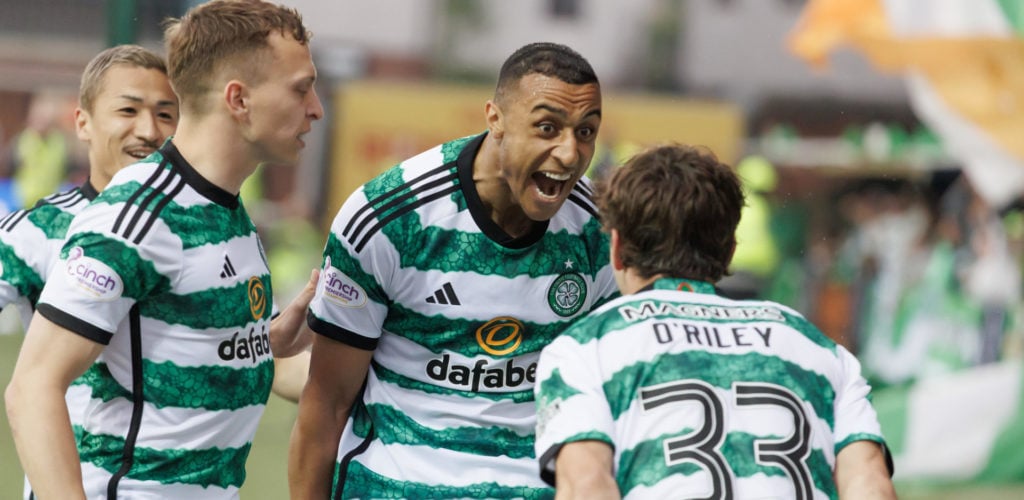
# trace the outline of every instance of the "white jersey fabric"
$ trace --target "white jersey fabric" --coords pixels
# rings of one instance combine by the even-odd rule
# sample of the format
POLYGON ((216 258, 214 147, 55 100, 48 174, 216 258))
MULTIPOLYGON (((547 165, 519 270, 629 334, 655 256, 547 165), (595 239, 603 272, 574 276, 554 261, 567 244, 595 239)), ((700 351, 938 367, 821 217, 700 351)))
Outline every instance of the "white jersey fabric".
POLYGON ((186 498, 192 500, 236 498, 245 476, 245 461, 272 384, 273 366, 268 337, 272 293, 268 270, 256 230, 238 197, 216 187, 197 173, 168 141, 156 154, 117 173, 107 188, 72 221, 57 267, 40 296, 38 310, 45 318, 107 347, 84 376, 92 396, 76 434, 88 498, 186 498))
POLYGON ((325 250, 321 283, 311 304, 309 322, 313 330, 332 339, 374 352, 363 395, 354 408, 340 443, 334 498, 547 498, 553 493, 537 476, 532 439, 535 423, 533 388, 538 353, 576 318, 617 293, 608 263, 607 236, 601 233, 587 182, 581 181, 556 216, 524 237, 512 239, 490 220, 472 182, 472 164, 484 135, 449 142, 402 162, 357 190, 337 213, 325 250))
POLYGON ((717 296, 709 283, 665 278, 641 292, 616 299, 576 323, 543 351, 537 372, 538 435, 536 444, 543 478, 553 483, 556 454, 564 443, 592 439, 608 443, 614 450, 614 473, 623 497, 642 499, 673 498, 773 498, 814 499, 838 497, 832 476, 837 452, 850 443, 861 439, 884 443, 876 415, 868 399, 869 388, 853 355, 832 341, 798 313, 775 302, 731 300, 717 296))

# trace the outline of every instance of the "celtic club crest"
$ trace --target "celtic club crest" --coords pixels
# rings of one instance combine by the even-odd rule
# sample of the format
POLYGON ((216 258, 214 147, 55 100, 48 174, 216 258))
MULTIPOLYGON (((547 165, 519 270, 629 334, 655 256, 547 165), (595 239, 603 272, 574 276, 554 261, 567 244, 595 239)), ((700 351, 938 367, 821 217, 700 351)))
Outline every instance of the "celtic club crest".
POLYGON ((549 288, 547 296, 549 305, 554 312, 560 316, 565 317, 571 316, 577 313, 581 308, 585 301, 587 293, 586 284, 582 276, 576 273, 565 273, 556 278, 549 288))

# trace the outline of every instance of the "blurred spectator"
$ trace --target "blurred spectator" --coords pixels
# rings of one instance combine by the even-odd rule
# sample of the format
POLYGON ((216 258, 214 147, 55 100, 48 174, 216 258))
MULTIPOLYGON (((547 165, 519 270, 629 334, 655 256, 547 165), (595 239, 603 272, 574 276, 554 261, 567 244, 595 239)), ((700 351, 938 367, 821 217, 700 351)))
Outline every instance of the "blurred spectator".
POLYGON ((65 179, 68 160, 68 142, 66 133, 60 125, 60 120, 63 109, 63 100, 58 96, 46 93, 41 93, 33 96, 30 106, 25 129, 14 138, 14 167, 12 176, 14 180, 18 204, 23 207, 30 207, 39 199, 56 191, 65 179))
POLYGON ((964 176, 954 182, 934 180, 946 174, 937 171, 927 189, 908 180, 879 179, 867 181, 835 197, 849 230, 835 257, 832 279, 845 284, 851 295, 854 339, 866 374, 876 385, 903 384, 934 374, 953 371, 1003 359, 1006 332, 1016 323, 1014 316, 1021 302, 1021 279, 1020 254, 1014 255, 1003 217, 976 194, 964 176))
POLYGON ((0 218, 20 207, 20 203, 15 192, 14 183, 11 177, 13 160, 12 155, 11 146, 5 139, 6 135, 2 123, 0 123, 0 218))
POLYGON ((746 202, 736 234, 737 244, 730 268, 731 275, 723 278, 718 285, 724 294, 734 299, 747 299, 762 298, 768 282, 777 270, 780 258, 779 251, 772 232, 773 205, 769 198, 777 186, 777 174, 774 166, 762 156, 747 156, 737 164, 736 171, 741 180, 746 196, 746 202))

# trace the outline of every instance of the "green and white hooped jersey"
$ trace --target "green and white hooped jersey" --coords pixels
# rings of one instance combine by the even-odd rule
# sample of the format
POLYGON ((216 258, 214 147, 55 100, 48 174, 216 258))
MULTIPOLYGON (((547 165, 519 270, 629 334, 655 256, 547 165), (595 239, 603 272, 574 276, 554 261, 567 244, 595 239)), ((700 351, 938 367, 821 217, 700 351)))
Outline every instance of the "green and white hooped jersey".
POLYGON ((555 459, 561 444, 584 440, 599 440, 613 446, 615 475, 624 498, 838 498, 832 476, 837 452, 858 439, 884 443, 875 411, 868 400, 869 388, 853 355, 829 339, 800 314, 780 304, 764 301, 736 301, 716 296, 711 284, 677 279, 659 279, 649 289, 612 301, 578 322, 543 351, 537 373, 538 434, 537 447, 542 477, 553 482, 555 459))
POLYGON ((32 209, 15 211, 0 219, 0 309, 13 305, 17 308, 23 327, 27 328, 34 312, 37 301, 53 265, 56 261, 70 222, 99 193, 87 182, 81 186, 43 198, 32 209))
MULTIPOLYGON (((23 328, 27 330, 41 292, 58 257, 70 222, 98 194, 88 181, 81 186, 43 198, 31 209, 12 212, 0 220, 0 309, 13 305, 17 309, 23 328)), ((70 420, 73 425, 80 425, 83 413, 91 394, 81 377, 72 383, 65 395, 70 420)), ((26 481, 24 498, 31 498, 31 490, 26 481)))
POLYGON ((50 320, 106 347, 96 362, 83 376, 93 392, 81 426, 75 429, 88 498, 185 498, 192 500, 236 498, 245 477, 245 461, 272 385, 273 365, 268 336, 272 294, 269 273, 256 229, 238 198, 201 178, 169 141, 156 154, 115 174, 109 186, 73 220, 56 269, 40 297, 38 311, 50 320))
POLYGON ((472 181, 472 163, 483 139, 483 135, 451 141, 407 160, 370 181, 350 197, 336 216, 326 245, 321 282, 310 308, 309 325, 318 333, 356 347, 375 350, 361 402, 356 405, 340 442, 335 498, 546 498, 554 493, 537 477, 533 446, 535 421, 533 390, 538 352, 578 317, 617 293, 608 261, 607 236, 601 233, 587 182, 581 180, 557 216, 525 237, 511 240, 486 214, 472 181))

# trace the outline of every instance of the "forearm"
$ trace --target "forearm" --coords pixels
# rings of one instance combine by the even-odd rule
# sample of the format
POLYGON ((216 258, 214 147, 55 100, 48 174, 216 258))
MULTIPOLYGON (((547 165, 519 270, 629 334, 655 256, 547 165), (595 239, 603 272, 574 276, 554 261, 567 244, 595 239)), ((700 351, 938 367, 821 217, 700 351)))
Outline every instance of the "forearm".
POLYGON ((57 387, 25 385, 20 379, 14 378, 8 388, 6 394, 7 413, 19 459, 29 479, 37 498, 85 499, 79 459, 64 397, 64 391, 57 387))
POLYGON ((308 378, 310 354, 307 350, 291 357, 274 359, 275 369, 272 391, 279 396, 293 403, 297 403, 308 378))
POLYGON ((335 412, 324 408, 323 404, 314 395, 304 394, 299 406, 299 414, 292 432, 289 448, 288 463, 288 475, 290 498, 297 500, 318 500, 329 498, 339 440, 348 416, 348 412, 335 412))
POLYGON ((271 350, 276 357, 287 358, 295 355, 308 348, 312 341, 313 334, 306 324, 306 315, 307 309, 315 293, 319 275, 319 271, 315 269, 311 272, 310 279, 304 288, 280 314, 272 320, 270 327, 270 335, 271 350))

